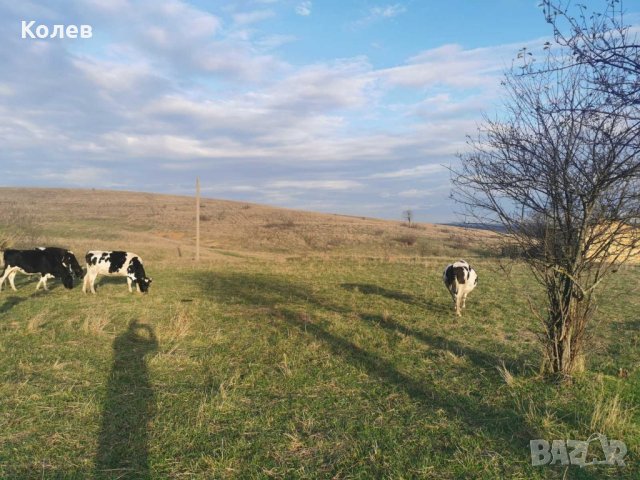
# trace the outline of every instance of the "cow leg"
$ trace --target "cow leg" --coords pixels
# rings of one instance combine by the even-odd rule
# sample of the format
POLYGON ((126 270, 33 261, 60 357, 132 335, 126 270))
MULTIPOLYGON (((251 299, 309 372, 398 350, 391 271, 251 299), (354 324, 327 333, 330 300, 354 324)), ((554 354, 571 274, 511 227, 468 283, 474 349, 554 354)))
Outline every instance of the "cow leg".
POLYGON ((41 284, 46 292, 47 291, 48 291, 47 281, 50 276, 48 275, 50 274, 44 274, 43 276, 42 274, 36 286, 36 291, 38 291, 40 287, 41 284))
POLYGON ((90 288, 92 293, 94 294, 96 293, 95 288, 95 281, 97 277, 97 273, 93 274, 92 274, 89 281, 90 283, 90 288))
POLYGON ((14 268, 10 273, 8 276, 9 282, 11 287, 13 291, 17 291, 14 281, 17 274, 18 270, 17 268, 14 268))
POLYGON ((95 293, 95 290, 93 286, 93 283, 98 275, 88 271, 87 272, 83 278, 83 284, 82 289, 83 293, 87 293, 89 290, 95 293))
POLYGON ((88 272, 84 275, 83 280, 82 292, 86 294, 89 280, 89 271, 86 271, 88 272))
POLYGON ((0 291, 1 291, 5 281, 7 278, 12 272, 12 267, 8 266, 6 266, 1 279, 0 280, 0 291))
POLYGON ((45 274, 42 278, 41 280, 43 284, 44 290, 47 291, 49 290, 47 284, 48 279, 52 279, 55 278, 54 276, 49 274, 45 274))
POLYGON ((127 278, 127 282, 129 293, 131 293, 133 292, 132 287, 132 280, 128 275, 127 278))
POLYGON ((136 284, 136 288, 138 293, 142 293, 140 289, 139 283, 137 281, 136 284))
POLYGON ((462 298, 462 309, 466 308, 466 299, 468 294, 466 293, 465 293, 462 298))
POLYGON ((461 316, 461 304, 463 295, 459 293, 456 296, 456 300, 455 311, 457 316, 461 316))
POLYGON ((449 291, 452 298, 453 305, 455 311, 456 305, 456 292, 454 288, 450 286, 449 291))

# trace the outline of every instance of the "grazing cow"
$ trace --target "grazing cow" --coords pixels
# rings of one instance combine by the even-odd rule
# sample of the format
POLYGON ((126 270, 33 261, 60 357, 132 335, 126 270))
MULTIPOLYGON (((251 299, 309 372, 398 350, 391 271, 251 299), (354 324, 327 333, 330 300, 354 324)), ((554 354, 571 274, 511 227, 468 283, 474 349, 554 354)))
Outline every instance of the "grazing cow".
POLYGON ((48 291, 47 280, 51 278, 60 278, 67 289, 73 288, 73 272, 80 278, 83 272, 72 251, 55 247, 40 247, 32 250, 18 250, 10 249, 5 251, 3 256, 5 267, 0 282, 0 291, 5 281, 8 277, 11 289, 16 290, 14 280, 17 273, 29 275, 40 274, 40 279, 36 287, 37 292, 41 285, 48 291))
POLYGON ((138 292, 146 293, 153 279, 147 277, 140 257, 134 253, 121 251, 90 251, 86 254, 87 272, 84 278, 83 291, 85 294, 89 288, 92 293, 96 293, 94 284, 95 280, 98 275, 120 276, 126 276, 129 292, 132 292, 132 284, 134 281, 138 292))
POLYGON ((443 280, 452 297, 454 304, 454 308, 457 315, 461 317, 461 310, 465 308, 467 295, 477 286, 478 276, 475 270, 464 260, 460 260, 447 266, 444 271, 443 280))

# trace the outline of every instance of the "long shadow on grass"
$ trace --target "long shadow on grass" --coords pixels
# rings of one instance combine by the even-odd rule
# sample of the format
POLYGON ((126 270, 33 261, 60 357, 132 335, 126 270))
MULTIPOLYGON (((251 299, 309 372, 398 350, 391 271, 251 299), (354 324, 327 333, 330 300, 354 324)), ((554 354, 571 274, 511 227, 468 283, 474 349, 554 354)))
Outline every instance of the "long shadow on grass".
MULTIPOLYGON (((284 325, 298 329, 303 337, 311 336, 324 344, 332 353, 383 382, 402 391, 431 411, 442 409, 452 417, 460 419, 467 427, 470 435, 477 435, 482 432, 497 440, 517 458, 528 459, 528 439, 534 438, 520 415, 513 409, 497 407, 485 402, 480 392, 464 395, 449 390, 437 389, 428 383, 417 380, 399 371, 393 363, 333 333, 306 316, 301 316, 294 306, 313 307, 351 317, 358 313, 317 296, 307 288, 275 275, 209 272, 196 272, 193 278, 206 296, 211 297, 222 303, 258 307, 269 307, 271 317, 284 325)), ((453 343, 442 337, 433 337, 413 331, 397 323, 388 328, 400 329, 435 347, 451 349, 453 343)), ((477 368, 493 367, 498 363, 494 357, 459 345, 453 345, 475 362, 477 368)), ((371 322, 373 317, 360 316, 363 320, 371 322)))
POLYGON ((383 297, 428 309, 442 314, 451 313, 451 309, 447 308, 449 304, 448 301, 446 304, 435 302, 430 299, 418 297, 409 293, 392 290, 372 284, 354 283, 344 283, 339 286, 350 291, 357 292, 368 295, 379 295, 383 297))
POLYGON ((360 316, 361 320, 374 324, 392 332, 397 332, 417 339, 433 348, 450 351, 459 355, 463 355, 479 366, 486 367, 494 367, 498 365, 499 359, 495 356, 463 345, 458 342, 449 339, 438 335, 432 335, 416 330, 410 328, 389 318, 384 318, 379 315, 374 315, 366 314, 360 316))
MULTIPOLYGON (((526 467, 529 461, 529 439, 535 438, 535 433, 530 431, 518 413, 514 410, 489 405, 476 396, 465 396, 454 392, 437 390, 401 372, 390 362, 328 331, 321 326, 301 319, 296 312, 280 310, 283 321, 299 330, 301 334, 310 335, 327 345, 333 354, 340 356, 356 367, 365 370, 367 374, 406 392, 410 397, 432 411, 440 409, 446 411, 448 416, 460 419, 466 426, 469 436, 476 436, 481 432, 501 441, 500 445, 509 451, 509 464, 516 463, 526 467)), ((578 471, 573 478, 584 480, 594 480, 601 477, 600 472, 578 471)), ((512 476, 505 472, 505 478, 512 476)))
POLYGON ((449 417, 458 419, 466 425, 468 435, 475 436, 484 431, 490 437, 500 440, 502 445, 520 458, 527 457, 528 438, 532 435, 516 411, 490 405, 477 395, 462 395, 453 391, 436 388, 426 382, 419 381, 399 371, 392 362, 360 347, 346 339, 336 335, 319 325, 302 319, 296 312, 280 310, 281 318, 287 325, 297 328, 301 334, 312 336, 326 345, 334 355, 339 356, 357 368, 364 370, 369 375, 397 389, 405 392, 414 400, 430 411, 444 410, 449 417))
POLYGON ((149 377, 145 356, 156 351, 159 345, 152 327, 134 320, 129 323, 128 329, 114 340, 113 347, 114 353, 112 369, 109 376, 106 395, 103 405, 102 427, 99 436, 99 444, 95 462, 96 478, 124 478, 128 479, 149 477, 148 451, 148 426, 154 415, 155 400, 149 377))
MULTIPOLYGON (((406 326, 391 319, 385 319, 378 315, 365 314, 360 316, 361 319, 375 324, 390 331, 396 331, 415 338, 433 348, 451 351, 459 355, 463 355, 470 360, 480 366, 493 368, 498 366, 504 358, 465 346, 455 341, 442 336, 429 334, 406 326)), ((374 284, 352 283, 345 283, 340 286, 347 290, 361 293, 367 295, 378 295, 430 310, 445 315, 452 315, 453 310, 448 307, 450 302, 443 303, 420 297, 407 293, 388 289, 374 284)), ((517 372, 525 372, 527 363, 525 359, 521 359, 514 365, 517 372)))
POLYGON ((0 315, 9 311, 17 305, 29 299, 31 297, 25 297, 11 296, 4 299, 4 301, 0 307, 0 315))

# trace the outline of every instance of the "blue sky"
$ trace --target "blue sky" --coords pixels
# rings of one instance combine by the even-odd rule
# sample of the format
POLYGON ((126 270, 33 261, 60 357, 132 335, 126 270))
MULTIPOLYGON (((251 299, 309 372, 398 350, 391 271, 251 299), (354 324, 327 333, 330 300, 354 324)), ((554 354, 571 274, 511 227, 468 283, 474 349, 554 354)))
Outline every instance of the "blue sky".
MULTIPOLYGON (((450 188, 447 166, 456 164, 455 153, 466 151, 465 136, 473 134, 484 112, 493 113, 499 106, 501 74, 522 47, 540 48, 550 33, 535 0, 449 1, 297 0, 186 1, 178 0, 121 0, 17 1, 0 0, 0 134, 2 141, 0 185, 105 188, 180 194, 192 194, 195 176, 200 176, 205 196, 319 211, 398 219, 404 209, 413 209, 419 221, 444 222, 461 220, 448 196, 450 188), (90 24, 95 35, 90 39, 21 39, 21 20, 45 24, 90 24)), ((581 2, 596 7, 605 2, 581 2)))

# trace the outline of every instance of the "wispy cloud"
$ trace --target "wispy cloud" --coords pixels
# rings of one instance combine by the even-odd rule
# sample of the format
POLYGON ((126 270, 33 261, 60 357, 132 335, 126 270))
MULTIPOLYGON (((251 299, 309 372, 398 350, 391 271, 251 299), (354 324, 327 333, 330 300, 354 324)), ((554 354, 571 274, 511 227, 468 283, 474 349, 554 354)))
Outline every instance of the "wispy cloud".
POLYGON ((371 24, 382 20, 389 19, 399 16, 407 11, 407 7, 399 2, 394 4, 390 4, 372 7, 367 11, 365 15, 351 23, 351 27, 356 28, 364 27, 371 24))
POLYGON ((296 41, 296 36, 292 35, 276 34, 274 35, 269 35, 258 38, 254 43, 257 49, 268 50, 276 49, 281 46, 296 41))
POLYGON ((308 0, 305 0, 296 5, 295 10, 296 13, 301 16, 307 16, 311 15, 312 7, 312 2, 308 0))
POLYGON ((290 188, 295 189, 334 190, 348 190, 361 187, 364 185, 359 182, 348 180, 280 180, 268 183, 266 187, 277 189, 286 189, 290 188))
POLYGON ((371 8, 370 13, 370 17, 375 18, 379 17, 386 18, 391 18, 399 15, 407 11, 406 7, 401 4, 397 3, 392 5, 379 6, 371 8))
POLYGON ((447 197, 447 193, 449 192, 451 187, 448 185, 442 185, 427 189, 418 189, 414 188, 398 192, 396 196, 403 198, 423 198, 435 196, 442 196, 447 197))
POLYGON ((83 166, 75 168, 58 171, 45 171, 37 176, 46 180, 63 181, 66 185, 81 186, 87 187, 86 186, 96 182, 103 184, 111 184, 113 179, 108 169, 96 167, 83 166))
POLYGON ((254 10, 254 11, 238 13, 233 15, 234 23, 241 25, 246 25, 259 22, 266 20, 275 16, 275 12, 271 10, 254 10))
POLYGON ((431 174, 443 172, 447 169, 444 166, 435 164, 429 164, 425 165, 419 165, 414 167, 388 172, 378 173, 370 175, 365 178, 376 179, 387 179, 410 178, 422 177, 431 174))

